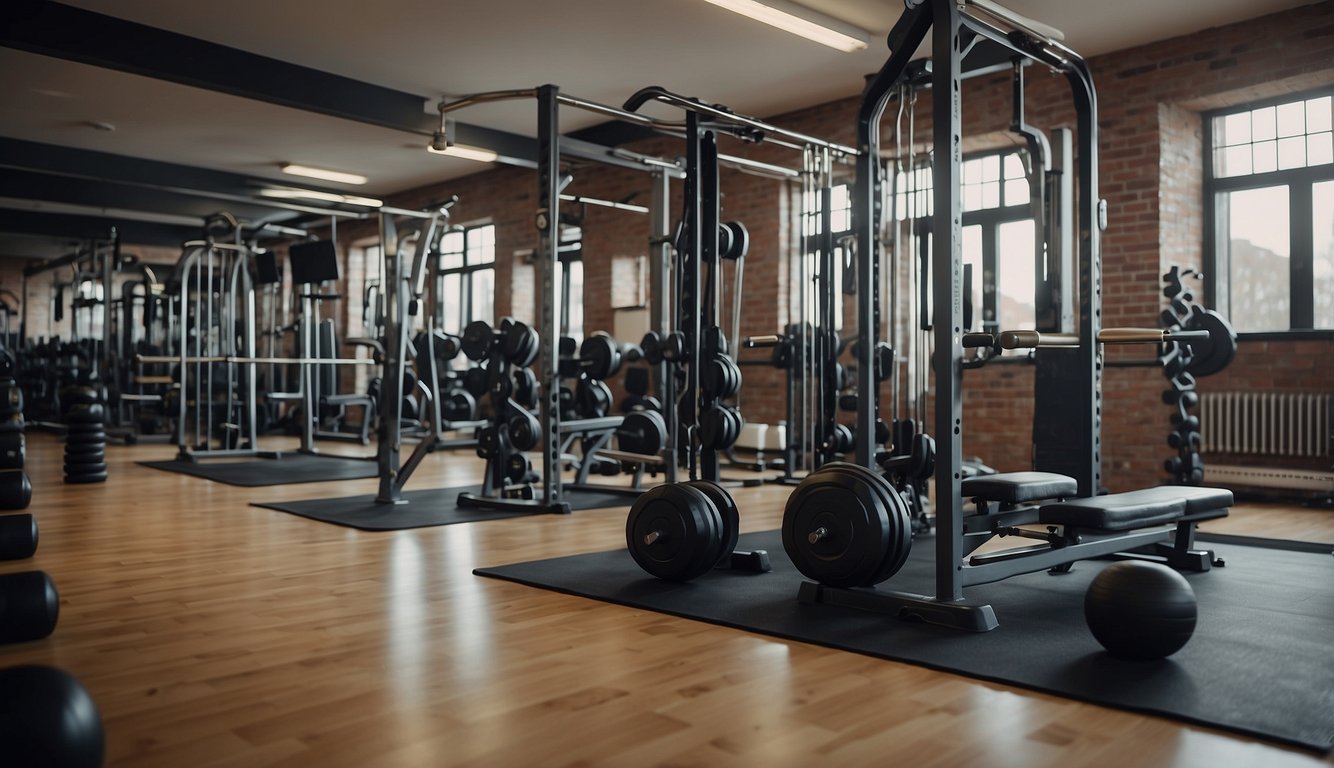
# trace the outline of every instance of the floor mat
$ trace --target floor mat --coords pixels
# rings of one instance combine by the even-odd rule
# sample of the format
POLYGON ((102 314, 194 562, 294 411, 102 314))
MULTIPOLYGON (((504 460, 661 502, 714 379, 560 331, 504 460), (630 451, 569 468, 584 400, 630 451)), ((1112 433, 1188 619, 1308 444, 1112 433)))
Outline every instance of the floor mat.
POLYGON ((379 475, 376 461, 357 458, 289 452, 280 454, 280 458, 260 458, 239 460, 227 459, 210 459, 197 462, 174 460, 138 462, 142 465, 166 471, 186 474, 236 486, 257 487, 314 482, 370 478, 379 475))
MULTIPOLYGON (((684 585, 659 581, 642 572, 624 550, 478 569, 475 573, 567 593, 956 673, 1134 711, 1167 716, 1327 752, 1334 744, 1334 658, 1330 651, 1334 630, 1334 560, 1328 550, 1305 552, 1231 544, 1211 544, 1227 566, 1187 576, 1198 597, 1199 621, 1189 644, 1168 659, 1152 662, 1125 662, 1105 654, 1085 626, 1081 603, 1089 582, 1106 562, 1080 562, 1066 575, 1030 574, 967 589, 968 601, 992 604, 1000 626, 983 634, 966 633, 833 606, 800 604, 795 597, 801 577, 783 551, 779 531, 743 535, 741 547, 769 550, 773 572, 753 576, 717 570, 684 585)), ((922 594, 932 594, 932 540, 917 540, 907 565, 883 587, 922 594)))
MULTIPOLYGON (((324 522, 373 531, 394 530, 527 516, 545 513, 540 510, 501 511, 458 507, 457 500, 459 493, 465 491, 477 492, 476 486, 404 491, 403 498, 408 503, 393 505, 376 503, 374 495, 328 499, 318 499, 284 502, 257 502, 252 505, 276 510, 324 522)), ((634 496, 621 493, 571 489, 565 491, 564 497, 574 510, 615 507, 628 511, 634 496)))

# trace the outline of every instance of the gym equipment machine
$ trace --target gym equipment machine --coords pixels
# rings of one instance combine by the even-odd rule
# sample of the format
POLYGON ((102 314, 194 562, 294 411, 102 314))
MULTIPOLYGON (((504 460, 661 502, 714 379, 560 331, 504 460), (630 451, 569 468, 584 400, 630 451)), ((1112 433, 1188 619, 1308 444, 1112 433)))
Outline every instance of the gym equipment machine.
POLYGON ((908 0, 904 13, 889 34, 890 59, 868 83, 858 114, 858 158, 854 221, 858 242, 858 428, 855 438, 858 469, 839 464, 813 473, 795 490, 784 512, 784 548, 809 581, 800 588, 800 600, 853 607, 978 632, 998 626, 992 606, 964 602, 964 588, 1042 569, 1065 570, 1075 561, 1154 546, 1176 566, 1208 570, 1209 554, 1190 549, 1196 522, 1228 514, 1232 493, 1218 489, 1161 487, 1097 497, 1100 481, 1101 344, 1194 341, 1208 333, 1101 328, 1099 233, 1106 223, 1105 204, 1098 198, 1096 96, 1089 69, 1078 55, 1061 43, 1061 33, 985 0, 908 0), (964 479, 961 454, 963 349, 960 170, 962 163, 961 82, 967 73, 1011 66, 1017 56, 1046 66, 1070 83, 1077 120, 1079 268, 1080 302, 1076 334, 1017 331, 996 334, 1000 347, 1061 349, 1068 355, 1064 397, 1078 411, 1070 421, 1069 475, 1030 471, 964 479), (892 486, 872 468, 876 453, 873 432, 877 409, 872 356, 878 330, 875 271, 879 246, 879 126, 889 95, 909 70, 909 57, 932 32, 933 164, 933 270, 936 482, 935 594, 925 595, 866 589, 891 577, 906 559, 911 542, 905 505, 892 486), (1008 534, 1037 540, 1032 546, 974 555, 981 543, 1008 534), (1043 534, 1021 527, 1035 522, 1049 527, 1043 534), (976 501, 975 512, 964 509, 964 498, 976 501))

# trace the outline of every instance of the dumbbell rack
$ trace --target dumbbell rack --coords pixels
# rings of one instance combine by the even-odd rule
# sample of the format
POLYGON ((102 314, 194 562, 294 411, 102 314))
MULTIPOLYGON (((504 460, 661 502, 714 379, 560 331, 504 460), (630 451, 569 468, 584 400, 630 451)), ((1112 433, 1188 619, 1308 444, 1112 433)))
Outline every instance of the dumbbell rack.
MULTIPOLYGON (((1164 467, 1175 483, 1187 485, 1199 485, 1203 482, 1204 466, 1199 450, 1201 442, 1199 417, 1190 411, 1199 404, 1195 376, 1188 370, 1196 357, 1191 346, 1175 342, 1165 345, 1160 360, 1170 387, 1163 392, 1164 403, 1174 408, 1170 418, 1173 427, 1167 437, 1168 445, 1177 449, 1177 455, 1164 462, 1164 467)), ((1164 276, 1164 295, 1169 301, 1169 308, 1162 310, 1161 320, 1164 326, 1171 330, 1181 329, 1190 322, 1194 310, 1193 293, 1183 285, 1182 279, 1196 274, 1191 269, 1181 271, 1174 265, 1164 276)))
MULTIPOLYGON (((536 394, 536 376, 530 368, 539 356, 540 342, 536 330, 511 318, 503 318, 496 331, 485 321, 473 321, 464 330, 462 349, 469 358, 482 364, 487 383, 486 395, 491 404, 489 423, 478 430, 477 455, 487 461, 483 482, 479 493, 464 492, 458 495, 458 507, 510 511, 517 510, 569 514, 572 507, 556 493, 547 500, 538 496, 531 482, 535 479, 526 452, 541 446, 543 429, 539 420, 530 409, 536 394)), ((560 480, 558 474, 554 479, 558 489, 560 480)))

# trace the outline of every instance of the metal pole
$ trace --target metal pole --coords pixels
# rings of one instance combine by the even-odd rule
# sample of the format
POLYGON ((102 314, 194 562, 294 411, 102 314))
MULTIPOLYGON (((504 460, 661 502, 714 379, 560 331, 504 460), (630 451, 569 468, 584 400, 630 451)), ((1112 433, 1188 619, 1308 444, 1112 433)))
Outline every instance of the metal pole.
POLYGON ((540 382, 540 418, 543 462, 542 481, 542 504, 549 507, 563 501, 560 472, 559 397, 559 341, 556 331, 556 306, 557 296, 555 274, 559 256, 560 156, 559 112, 559 89, 553 85, 544 85, 537 89, 538 115, 538 167, 539 197, 536 223, 539 234, 539 245, 536 256, 536 266, 538 274, 540 315, 539 332, 541 351, 539 362, 542 372, 540 382))

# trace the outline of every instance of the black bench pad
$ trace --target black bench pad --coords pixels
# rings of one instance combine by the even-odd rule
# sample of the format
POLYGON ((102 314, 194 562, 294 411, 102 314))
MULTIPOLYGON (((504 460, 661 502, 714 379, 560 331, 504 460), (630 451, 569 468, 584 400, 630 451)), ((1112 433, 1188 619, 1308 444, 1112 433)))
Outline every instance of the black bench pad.
POLYGON ((977 476, 961 481, 962 496, 970 498, 979 498, 1013 504, 1043 499, 1070 497, 1077 494, 1077 481, 1067 476, 1050 472, 1023 471, 977 476))
POLYGON ((1189 486, 1158 486, 1118 494, 1121 498, 1136 501, 1155 502, 1160 500, 1177 498, 1185 501, 1184 517, 1193 520, 1209 519, 1228 516, 1228 509, 1234 504, 1234 495, 1229 489, 1189 486))
POLYGON ((1160 498, 1138 497, 1136 491, 1122 494, 1113 494, 1044 504, 1039 510, 1039 519, 1041 523, 1111 531, 1121 531, 1173 522, 1182 517, 1187 506, 1184 497, 1174 495, 1160 498))

